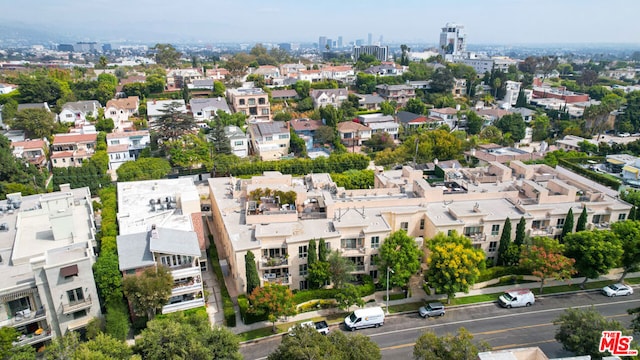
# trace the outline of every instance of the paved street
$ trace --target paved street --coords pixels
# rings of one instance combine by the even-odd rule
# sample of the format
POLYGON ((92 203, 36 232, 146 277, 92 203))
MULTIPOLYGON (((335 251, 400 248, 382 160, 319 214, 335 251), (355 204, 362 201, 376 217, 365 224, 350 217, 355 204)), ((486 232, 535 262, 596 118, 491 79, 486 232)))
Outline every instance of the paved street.
MULTIPOLYGON (((640 306, 640 293, 625 297, 608 298, 597 292, 590 292, 549 297, 538 298, 534 306, 529 308, 505 309, 494 303, 448 309, 444 318, 422 319, 415 313, 388 317, 383 328, 360 330, 360 333, 370 336, 381 348, 384 359, 411 359, 414 341, 426 330, 431 330, 440 335, 450 332, 454 332, 460 327, 464 327, 472 333, 475 339, 487 341, 493 349, 499 349, 538 346, 551 358, 571 355, 562 350, 561 345, 554 340, 555 328, 552 323, 567 307, 588 307, 592 305, 603 315, 621 321, 626 327, 632 317, 626 314, 626 309, 640 306)), ((263 359, 279 345, 281 337, 241 346, 241 351, 245 359, 263 359)), ((334 327, 331 331, 344 331, 343 328, 334 327)))

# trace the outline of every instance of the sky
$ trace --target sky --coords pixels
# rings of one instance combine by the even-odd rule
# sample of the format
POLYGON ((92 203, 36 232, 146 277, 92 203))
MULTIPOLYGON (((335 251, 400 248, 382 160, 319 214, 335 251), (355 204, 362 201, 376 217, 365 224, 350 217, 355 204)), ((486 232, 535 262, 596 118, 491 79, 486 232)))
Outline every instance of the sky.
POLYGON ((187 1, 145 0, 0 0, 0 24, 27 26, 43 31, 75 37, 79 40, 112 41, 125 40, 151 42, 170 42, 180 40, 200 41, 204 43, 227 42, 317 42, 320 35, 336 40, 341 35, 345 44, 358 39, 367 39, 367 34, 372 33, 374 43, 383 35, 383 43, 438 43, 440 27, 448 23, 464 24, 469 44, 494 44, 507 45, 561 43, 580 44, 594 43, 603 44, 640 44, 640 22, 636 19, 640 10, 640 0, 424 0, 383 1, 377 0, 191 0, 187 1))

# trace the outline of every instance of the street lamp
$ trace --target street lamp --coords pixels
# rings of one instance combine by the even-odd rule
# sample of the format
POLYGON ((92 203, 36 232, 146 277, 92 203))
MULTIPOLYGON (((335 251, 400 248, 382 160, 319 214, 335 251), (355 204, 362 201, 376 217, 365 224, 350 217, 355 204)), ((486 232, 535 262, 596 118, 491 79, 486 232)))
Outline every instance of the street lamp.
POLYGON ((389 273, 396 273, 389 267, 387 267, 387 279, 386 298, 386 312, 388 316, 389 314, 389 277, 390 277, 389 273))

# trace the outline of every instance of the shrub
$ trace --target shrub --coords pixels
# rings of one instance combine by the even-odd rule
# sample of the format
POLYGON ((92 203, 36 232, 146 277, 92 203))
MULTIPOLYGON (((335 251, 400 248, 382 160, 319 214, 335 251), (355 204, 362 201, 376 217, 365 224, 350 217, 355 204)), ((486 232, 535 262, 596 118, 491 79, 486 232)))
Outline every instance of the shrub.
POLYGON ((494 266, 481 271, 480 275, 477 281, 477 283, 483 282, 502 277, 506 276, 515 275, 527 275, 530 273, 525 270, 518 267, 500 266, 494 266))
POLYGON ((129 329, 129 315, 127 306, 122 299, 116 301, 107 303, 106 307, 105 324, 105 332, 109 335, 116 339, 124 341, 128 335, 129 329))
POLYGON ((242 294, 238 296, 238 303, 240 311, 241 318, 246 325, 262 321, 269 320, 266 314, 259 315, 247 312, 250 305, 246 295, 242 294))

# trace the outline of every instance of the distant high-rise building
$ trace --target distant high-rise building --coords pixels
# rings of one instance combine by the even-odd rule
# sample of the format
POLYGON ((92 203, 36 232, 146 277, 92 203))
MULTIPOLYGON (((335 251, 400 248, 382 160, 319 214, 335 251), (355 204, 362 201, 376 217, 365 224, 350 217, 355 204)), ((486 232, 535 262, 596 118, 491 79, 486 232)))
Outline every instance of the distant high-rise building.
POLYGON ((282 50, 289 52, 291 51, 291 43, 281 43, 277 46, 282 50))
POLYGON ((74 45, 70 44, 59 44, 58 47, 58 51, 73 52, 74 50, 74 45))
POLYGON ((343 46, 343 38, 342 36, 338 36, 337 45, 338 48, 342 48, 343 46))
POLYGON ((372 33, 368 33, 368 40, 367 45, 372 45, 372 33))
POLYGON ((361 55, 366 54, 375 56, 377 60, 382 61, 387 61, 389 52, 388 46, 371 45, 360 46, 356 45, 353 49, 353 56, 355 61, 357 61, 361 55))
POLYGON ((104 52, 111 51, 112 49, 112 48, 111 44, 107 43, 106 43, 102 45, 102 51, 104 52))
POLYGON ((355 41, 355 45, 358 46, 363 46, 364 44, 364 39, 358 39, 356 40, 355 41))
POLYGON ((466 35, 464 30, 464 26, 453 23, 447 23, 442 29, 440 36, 439 51, 440 55, 447 61, 453 61, 454 59, 462 57, 466 51, 466 35))
POLYGON ((378 44, 381 45, 383 42, 383 35, 380 35, 378 44))
POLYGON ((325 45, 322 49, 321 47, 321 51, 323 51, 327 50, 327 45, 329 49, 333 49, 334 48, 333 44, 333 40, 329 38, 327 38, 325 45))
POLYGON ((321 51, 323 51, 325 48, 327 41, 327 40, 326 36, 320 36, 319 38, 318 45, 318 49, 321 51))

